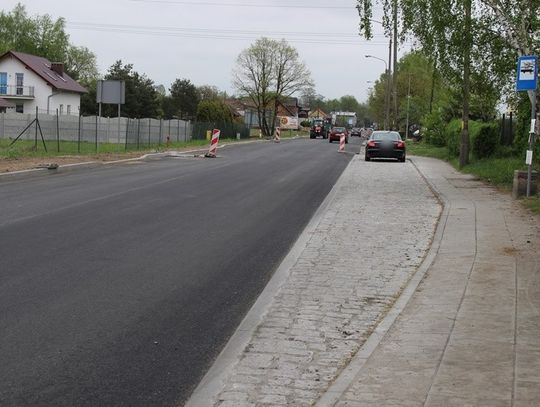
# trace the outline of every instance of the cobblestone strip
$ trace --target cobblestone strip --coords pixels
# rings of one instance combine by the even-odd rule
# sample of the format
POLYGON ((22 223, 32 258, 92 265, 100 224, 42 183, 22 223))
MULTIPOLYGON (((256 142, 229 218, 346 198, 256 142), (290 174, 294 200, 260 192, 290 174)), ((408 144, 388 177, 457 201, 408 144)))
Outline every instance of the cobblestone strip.
POLYGON ((363 162, 356 156, 344 174, 345 178, 330 207, 313 233, 305 249, 291 270, 289 277, 275 297, 272 305, 228 378, 214 405, 222 407, 233 406, 311 406, 320 397, 363 344, 379 320, 384 316, 422 260, 429 246, 440 210, 440 206, 424 182, 410 163, 404 164, 389 162, 363 162))

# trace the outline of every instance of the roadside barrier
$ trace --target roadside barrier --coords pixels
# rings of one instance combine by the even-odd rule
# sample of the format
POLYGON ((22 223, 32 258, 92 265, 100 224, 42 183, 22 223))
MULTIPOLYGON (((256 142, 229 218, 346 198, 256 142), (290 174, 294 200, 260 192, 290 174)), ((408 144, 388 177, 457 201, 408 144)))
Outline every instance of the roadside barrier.
POLYGON ((280 141, 280 127, 276 127, 275 132, 274 142, 279 143, 280 141))
POLYGON ((209 150, 207 154, 205 154, 205 157, 210 158, 216 158, 217 149, 220 135, 220 130, 218 129, 213 129, 212 131, 212 135, 211 144, 209 150))
POLYGON ((345 144, 346 138, 344 134, 341 134, 340 137, 339 152, 344 152, 345 150, 345 144))

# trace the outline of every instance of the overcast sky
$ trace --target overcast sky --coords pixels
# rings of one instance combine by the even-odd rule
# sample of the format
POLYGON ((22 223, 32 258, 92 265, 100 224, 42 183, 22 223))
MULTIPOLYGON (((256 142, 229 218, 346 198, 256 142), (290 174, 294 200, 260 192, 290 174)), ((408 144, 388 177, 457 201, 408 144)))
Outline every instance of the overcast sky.
MULTIPOLYGON (((133 64, 136 71, 145 74, 157 84, 163 84, 167 89, 176 78, 187 78, 197 85, 212 85, 233 94, 232 73, 238 54, 262 36, 286 40, 298 50, 301 58, 311 71, 318 93, 328 98, 338 98, 344 95, 353 95, 360 101, 366 101, 371 81, 376 80, 385 68, 384 62, 373 59, 365 59, 366 53, 388 60, 388 42, 378 24, 374 24, 374 38, 369 42, 358 36, 358 17, 354 0, 145 0, 46 0, 1 0, 3 10, 10 11, 19 2, 25 5, 29 14, 49 14, 54 18, 65 17, 72 45, 89 47, 96 55, 100 73, 104 73, 118 59, 133 64)), ((376 19, 382 13, 382 9, 375 9, 376 19)), ((407 49, 403 46, 398 53, 402 55, 407 49)))

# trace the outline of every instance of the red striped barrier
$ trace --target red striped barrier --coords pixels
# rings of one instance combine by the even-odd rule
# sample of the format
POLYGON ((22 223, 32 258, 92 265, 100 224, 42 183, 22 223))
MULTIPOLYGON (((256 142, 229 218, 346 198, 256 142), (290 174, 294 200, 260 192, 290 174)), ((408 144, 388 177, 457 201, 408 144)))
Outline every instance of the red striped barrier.
POLYGON ((212 131, 212 135, 211 144, 208 152, 205 156, 207 157, 214 158, 216 157, 217 150, 220 134, 220 130, 218 129, 213 129, 212 131))
POLYGON ((275 131, 275 135, 274 140, 277 144, 278 143, 280 142, 280 127, 276 127, 275 131))
POLYGON ((344 152, 345 150, 345 146, 346 136, 343 134, 341 134, 340 137, 339 152, 344 152))

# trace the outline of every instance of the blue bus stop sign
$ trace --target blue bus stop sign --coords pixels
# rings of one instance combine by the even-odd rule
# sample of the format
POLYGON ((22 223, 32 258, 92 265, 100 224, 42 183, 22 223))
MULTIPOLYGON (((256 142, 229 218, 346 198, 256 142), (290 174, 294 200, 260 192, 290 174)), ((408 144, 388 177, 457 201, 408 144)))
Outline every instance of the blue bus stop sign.
POLYGON ((517 71, 516 91, 524 91, 535 90, 537 89, 538 71, 538 56, 522 56, 518 58, 517 71))

